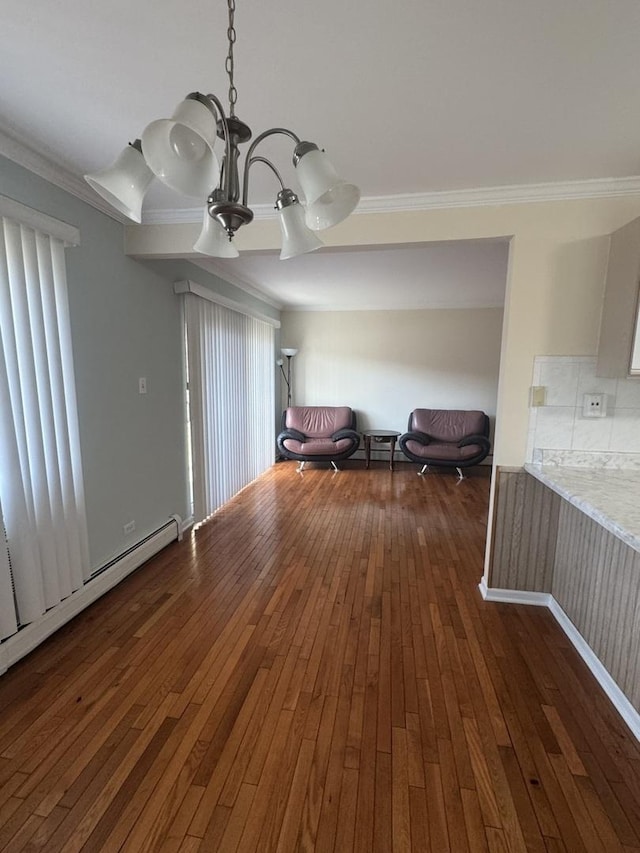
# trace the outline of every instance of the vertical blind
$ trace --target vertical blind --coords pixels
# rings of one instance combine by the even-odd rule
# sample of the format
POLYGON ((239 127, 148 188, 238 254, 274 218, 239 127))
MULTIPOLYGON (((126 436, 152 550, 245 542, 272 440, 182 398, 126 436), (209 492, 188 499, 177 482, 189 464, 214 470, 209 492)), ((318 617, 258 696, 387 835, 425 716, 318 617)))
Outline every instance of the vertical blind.
POLYGON ((194 517, 196 523, 201 522, 250 482, 272 465, 274 460, 274 329, 270 324, 227 308, 187 292, 185 303, 193 475, 194 517))
POLYGON ((88 577, 89 563, 68 304, 63 240, 5 216, 0 216, 0 505, 7 546, 0 523, 0 638, 6 638, 81 587, 88 577))
POLYGON ((0 503, 0 639, 4 639, 17 631, 17 622, 11 568, 9 560, 8 546, 6 540, 6 533, 2 516, 2 508, 0 503))

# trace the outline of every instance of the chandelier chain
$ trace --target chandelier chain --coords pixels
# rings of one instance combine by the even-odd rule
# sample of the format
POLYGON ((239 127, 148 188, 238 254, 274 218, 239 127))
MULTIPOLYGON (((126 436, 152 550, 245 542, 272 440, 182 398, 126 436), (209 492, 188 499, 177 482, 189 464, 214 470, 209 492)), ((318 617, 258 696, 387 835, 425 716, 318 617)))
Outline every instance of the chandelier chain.
POLYGON ((234 47, 236 40, 236 31, 234 25, 234 18, 236 6, 235 0, 227 0, 228 6, 228 20, 229 22, 227 31, 228 43, 228 52, 225 63, 225 68, 229 78, 229 90, 228 92, 230 116, 235 116, 235 105, 237 101, 237 90, 234 84, 234 47))

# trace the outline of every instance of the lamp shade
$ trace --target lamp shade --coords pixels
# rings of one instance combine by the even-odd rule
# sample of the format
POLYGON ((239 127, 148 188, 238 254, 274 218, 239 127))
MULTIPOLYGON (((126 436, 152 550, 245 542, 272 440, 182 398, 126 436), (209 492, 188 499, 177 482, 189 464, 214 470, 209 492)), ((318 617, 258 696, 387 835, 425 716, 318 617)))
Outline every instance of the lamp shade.
POLYGON ((305 222, 305 213, 301 204, 297 202, 288 205, 279 210, 279 219, 282 236, 282 250, 279 259, 287 259, 314 251, 324 245, 307 226, 305 222))
POLYGON ((98 172, 84 176, 89 185, 113 207, 135 222, 140 223, 142 216, 142 204, 145 193, 154 176, 152 171, 148 167, 140 150, 134 145, 128 145, 121 153, 112 166, 98 172))
POLYGON ((201 232, 193 248, 198 252, 212 257, 231 258, 235 258, 239 256, 239 252, 220 224, 209 215, 205 208, 203 227, 201 232))
POLYGON ((282 348, 281 351, 282 354, 287 357, 291 357, 295 356, 298 352, 298 348, 282 348))
POLYGON ((178 105, 171 119, 160 119, 149 124, 142 134, 142 150, 148 165, 155 175, 171 188, 191 197, 203 198, 219 183, 219 163, 213 149, 217 133, 216 119, 211 110, 199 100, 187 98, 178 105))
POLYGON ((306 200, 306 223, 312 230, 321 230, 337 224, 346 218, 356 207, 360 198, 360 191, 355 185, 348 183, 339 177, 329 159, 322 150, 308 150, 299 160, 296 166, 297 176, 306 200))

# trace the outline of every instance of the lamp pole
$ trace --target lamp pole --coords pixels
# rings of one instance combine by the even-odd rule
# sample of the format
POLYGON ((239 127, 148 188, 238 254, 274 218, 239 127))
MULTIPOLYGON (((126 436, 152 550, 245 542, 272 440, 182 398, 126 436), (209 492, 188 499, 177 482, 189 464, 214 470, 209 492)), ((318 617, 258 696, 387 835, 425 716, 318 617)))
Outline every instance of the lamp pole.
POLYGON ((291 362, 292 356, 287 354, 287 409, 291 406, 292 397, 291 386, 291 362))
POLYGON ((297 354, 298 350, 295 348, 281 348, 281 354, 287 358, 287 369, 285 374, 282 359, 278 361, 282 374, 287 386, 287 408, 291 407, 292 399, 292 388, 291 384, 292 378, 292 370, 291 359, 297 354))

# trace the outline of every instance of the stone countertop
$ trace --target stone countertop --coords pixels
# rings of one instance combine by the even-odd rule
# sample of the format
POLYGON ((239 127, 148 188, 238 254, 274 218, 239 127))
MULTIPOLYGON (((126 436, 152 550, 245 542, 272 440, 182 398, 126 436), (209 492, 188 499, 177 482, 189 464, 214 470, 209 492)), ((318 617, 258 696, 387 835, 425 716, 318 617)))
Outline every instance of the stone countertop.
POLYGON ((640 552, 640 471, 633 470, 574 467, 565 467, 527 463, 524 469, 529 473, 637 551, 640 552))

